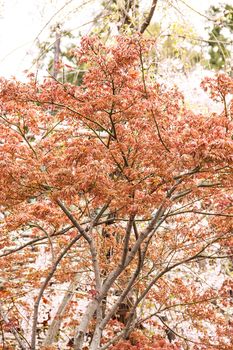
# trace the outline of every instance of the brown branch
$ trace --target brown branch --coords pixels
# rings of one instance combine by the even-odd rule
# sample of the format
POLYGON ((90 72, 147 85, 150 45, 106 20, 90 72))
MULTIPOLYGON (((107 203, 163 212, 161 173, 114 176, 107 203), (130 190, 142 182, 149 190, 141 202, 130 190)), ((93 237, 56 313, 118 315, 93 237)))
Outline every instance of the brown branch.
POLYGON ((214 298, 209 298, 201 300, 194 301, 192 302, 181 303, 175 304, 168 306, 165 307, 154 312, 142 319, 139 319, 137 322, 139 325, 144 322, 145 322, 154 316, 157 316, 158 313, 161 313, 165 311, 169 311, 171 309, 178 307, 186 307, 204 303, 211 302, 218 300, 225 299, 223 298, 218 297, 214 298))
POLYGON ((215 212, 215 213, 200 211, 194 210, 186 210, 184 211, 178 212, 180 211, 178 211, 174 213, 173 211, 172 213, 168 215, 168 217, 181 214, 191 213, 195 214, 211 216, 215 216, 228 217, 233 218, 233 214, 227 214, 219 213, 215 212))
POLYGON ((137 265, 137 266, 127 285, 118 299, 109 311, 105 318, 103 320, 100 325, 101 330, 103 330, 106 325, 111 318, 113 314, 114 314, 118 307, 124 300, 132 288, 133 285, 141 270, 143 261, 142 260, 140 252, 139 253, 137 265))
POLYGON ((77 228, 78 232, 85 238, 88 243, 92 242, 91 241, 91 238, 88 236, 86 232, 77 221, 71 213, 62 202, 58 199, 56 201, 58 205, 69 219, 71 221, 75 228, 77 228))
POLYGON ((138 305, 145 297, 149 292, 156 282, 164 275, 176 267, 194 260, 200 256, 210 245, 216 242, 221 238, 217 237, 216 239, 207 244, 201 248, 199 252, 192 256, 177 262, 172 265, 168 265, 153 278, 149 284, 145 289, 141 295, 137 300, 134 305, 130 313, 128 318, 128 322, 126 326, 125 331, 126 336, 128 335, 129 329, 131 325, 132 320, 138 305))
POLYGON ((159 126, 154 114, 153 110, 151 109, 152 116, 156 127, 159 139, 162 144, 166 150, 166 151, 170 153, 170 152, 169 148, 168 148, 163 140, 163 139, 160 132, 159 126))
POLYGON ((195 9, 184 1, 185 0, 178 0, 185 5, 187 7, 194 12, 210 21, 216 22, 217 21, 213 18, 209 17, 195 9))
POLYGON ((124 266, 126 258, 128 253, 128 249, 130 237, 131 232, 133 224, 133 219, 135 218, 131 217, 130 216, 126 230, 126 234, 125 234, 123 250, 121 261, 122 266, 124 266))
POLYGON ((97 309, 100 303, 106 295, 109 290, 119 276, 130 263, 134 258, 138 251, 142 243, 148 236, 153 229, 154 231, 157 221, 160 219, 164 212, 163 203, 158 209, 156 213, 151 221, 135 243, 130 252, 127 256, 123 266, 121 261, 116 268, 116 269, 111 272, 106 279, 101 289, 101 293, 94 298, 88 305, 86 311, 83 316, 74 338, 74 350, 81 350, 84 340, 84 336, 89 323, 93 315, 97 309))
POLYGON ((150 23, 152 19, 154 13, 158 0, 153 0, 152 3, 149 13, 143 23, 140 29, 140 32, 142 35, 150 23))
POLYGON ((56 80, 59 71, 58 67, 60 58, 61 51, 60 46, 61 42, 60 27, 58 23, 56 30, 55 38, 56 37, 54 44, 54 53, 53 70, 53 75, 56 80))

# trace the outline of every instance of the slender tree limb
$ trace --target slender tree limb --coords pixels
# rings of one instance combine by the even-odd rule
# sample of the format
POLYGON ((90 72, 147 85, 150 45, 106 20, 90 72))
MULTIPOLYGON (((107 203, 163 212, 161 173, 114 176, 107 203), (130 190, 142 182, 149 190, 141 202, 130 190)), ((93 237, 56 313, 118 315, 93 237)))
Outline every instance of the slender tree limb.
POLYGON ((17 342, 21 350, 27 350, 28 348, 28 347, 21 338, 20 334, 12 324, 11 326, 11 324, 7 316, 8 315, 5 315, 1 305, 0 306, 0 314, 2 319, 6 325, 10 326, 10 330, 17 342))
POLYGON ((46 337, 43 343, 43 345, 50 345, 55 341, 60 329, 60 326, 62 321, 61 319, 66 310, 69 303, 73 296, 75 289, 76 289, 80 279, 80 275, 78 274, 77 273, 73 281, 71 281, 67 291, 66 292, 59 306, 51 324, 46 335, 46 337))
POLYGON ((162 136, 160 132, 159 126, 154 114, 153 110, 151 109, 152 116, 155 124, 159 139, 162 144, 166 150, 166 151, 170 153, 170 150, 169 149, 163 140, 162 136))
POLYGON ((58 199, 56 201, 58 205, 69 219, 72 223, 77 229, 80 234, 85 238, 88 243, 92 242, 91 241, 91 238, 88 236, 86 232, 82 227, 77 221, 71 213, 62 202, 58 199))
POLYGON ((38 318, 38 314, 40 302, 42 298, 44 292, 49 282, 53 276, 60 262, 66 254, 71 248, 82 236, 81 232, 80 234, 75 237, 60 254, 57 259, 54 263, 51 269, 41 287, 38 295, 34 305, 33 320, 32 332, 31 341, 31 349, 29 350, 35 350, 36 348, 36 335, 38 318))
POLYGON ((100 328, 103 330, 106 325, 116 311, 118 307, 124 300, 130 291, 135 281, 139 274, 142 267, 142 264, 143 262, 141 258, 141 256, 139 253, 138 261, 136 269, 130 279, 127 285, 123 291, 121 295, 111 308, 106 316, 103 320, 100 325, 100 328))
MULTIPOLYGON (((173 329, 169 326, 168 325, 163 319, 161 316, 157 315, 154 315, 159 319, 169 332, 173 333, 175 335, 179 338, 184 340, 190 343, 196 344, 198 345, 202 345, 217 346, 213 344, 208 344, 200 342, 195 341, 191 339, 181 335, 181 334, 178 333, 173 329)), ((220 347, 219 350, 223 349, 223 347, 220 347)))
POLYGON ((175 304, 159 309, 142 319, 139 319, 137 322, 138 326, 139 325, 145 322, 150 319, 154 316, 155 316, 159 313, 161 313, 165 311, 168 311, 174 308, 179 307, 183 307, 195 305, 209 302, 218 300, 224 298, 206 298, 208 299, 193 301, 194 302, 181 303, 175 304))
POLYGON ((226 212, 226 214, 219 212, 221 213, 215 212, 217 213, 209 212, 194 210, 185 210, 183 211, 178 212, 180 211, 178 211, 174 213, 172 212, 167 216, 170 217, 176 215, 186 214, 189 213, 203 215, 209 216, 222 217, 226 217, 233 218, 233 214, 227 214, 226 212))
POLYGON ((150 23, 154 14, 154 13, 158 0, 153 0, 150 9, 149 13, 146 17, 140 29, 140 32, 142 35, 150 23))
POLYGON ((133 221, 134 217, 131 216, 128 222, 127 229, 126 227, 126 232, 124 240, 123 253, 122 252, 121 262, 122 266, 124 265, 126 257, 127 257, 129 245, 130 236, 133 225, 133 221))
POLYGON ((204 251, 212 244, 216 242, 221 238, 217 236, 217 238, 204 246, 197 253, 192 256, 177 262, 172 265, 168 265, 154 277, 138 299, 135 303, 132 309, 131 309, 125 331, 125 337, 127 337, 129 333, 128 332, 130 331, 128 331, 131 325, 136 309, 139 304, 145 297, 149 292, 155 283, 164 275, 176 267, 194 260, 200 256, 203 251, 204 251))
POLYGON ((84 340, 84 336, 86 332, 89 323, 92 317, 98 306, 105 296, 111 287, 118 277, 122 272, 130 263, 134 258, 141 244, 155 227, 156 223, 163 214, 165 209, 164 209, 162 204, 158 209, 156 213, 151 221, 148 225, 144 232, 140 235, 138 239, 135 243, 127 257, 123 266, 121 261, 116 269, 111 272, 105 281, 102 287, 101 292, 96 298, 89 303, 78 328, 74 340, 74 350, 81 350, 84 340))
MULTIPOLYGON (((38 242, 48 239, 48 238, 47 234, 46 236, 39 237, 32 240, 16 248, 10 250, 5 253, 2 253, 0 256, 0 258, 13 254, 21 250, 38 242)), ((54 237, 62 235, 69 231, 70 229, 74 228, 74 226, 70 226, 56 233, 51 234, 50 237, 54 237)))

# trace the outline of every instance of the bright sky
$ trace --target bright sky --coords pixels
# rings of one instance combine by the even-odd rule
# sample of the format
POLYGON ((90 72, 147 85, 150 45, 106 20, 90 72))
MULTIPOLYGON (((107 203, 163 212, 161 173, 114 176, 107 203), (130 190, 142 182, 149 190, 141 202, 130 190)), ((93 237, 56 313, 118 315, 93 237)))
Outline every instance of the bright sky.
MULTIPOLYGON (((35 57, 35 45, 37 36, 41 40, 46 39, 47 34, 46 30, 50 25, 55 23, 64 18, 70 18, 68 22, 70 26, 69 28, 74 29, 89 21, 93 13, 102 0, 95 0, 95 6, 92 0, 4 0, 0 0, 0 75, 8 77, 14 75, 20 78, 23 70, 30 67, 32 59, 35 57), (85 2, 86 6, 83 9, 79 7, 81 2, 85 2), (76 8, 76 13, 72 10, 76 8), (49 25, 45 25, 49 22, 49 25)), ((204 14, 207 9, 211 5, 223 2, 223 0, 172 0, 185 15, 187 19, 191 22, 198 32, 203 31, 205 18, 192 11, 182 3, 185 2, 201 13, 204 14)), ((233 5, 233 0, 224 0, 226 2, 233 5)), ((145 4, 150 4, 152 0, 145 0, 145 4)))
POLYGON ((46 40, 48 33, 48 28, 67 17, 71 29, 81 26, 90 19, 90 17, 93 12, 90 8, 91 0, 0 0, 0 76, 13 76, 11 75, 21 76, 22 71, 31 67, 31 63, 36 54, 36 42, 38 37, 40 41, 46 40), (81 2, 87 5, 85 7, 80 7, 81 2), (78 10, 74 13, 74 8, 78 10), (76 19, 76 23, 71 23, 76 19))

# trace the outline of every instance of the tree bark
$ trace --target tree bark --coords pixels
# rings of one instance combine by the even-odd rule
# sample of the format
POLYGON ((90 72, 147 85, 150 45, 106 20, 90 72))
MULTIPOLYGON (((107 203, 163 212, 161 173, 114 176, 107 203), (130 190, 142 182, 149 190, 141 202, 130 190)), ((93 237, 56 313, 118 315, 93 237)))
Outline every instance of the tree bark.
POLYGON ((150 23, 154 14, 154 13, 158 0, 153 0, 152 3, 149 13, 146 17, 140 29, 140 33, 143 34, 150 23))
MULTIPOLYGON (((85 313, 84 314, 80 325, 79 325, 77 333, 74 339, 74 350, 81 350, 83 345, 85 335, 90 321, 95 312, 105 296, 106 296, 109 290, 118 277, 130 263, 133 259, 140 248, 141 244, 155 228, 158 221, 165 212, 162 204, 158 209, 156 213, 150 223, 145 230, 140 236, 132 248, 131 252, 125 257, 123 262, 122 258, 120 263, 115 270, 111 272, 105 281, 101 289, 101 293, 97 298, 90 302, 85 313)), ((131 229, 130 219, 126 230, 131 229)))
POLYGON ((60 327, 62 321, 62 317, 65 312, 67 307, 73 296, 75 289, 76 289, 79 282, 80 276, 78 273, 75 277, 74 281, 71 282, 66 293, 65 294, 59 306, 51 324, 46 335, 43 345, 46 346, 50 345, 54 342, 55 342, 57 337, 59 333, 60 327))
POLYGON ((96 299, 93 299, 88 305, 86 311, 83 316, 82 320, 78 328, 77 334, 75 335, 74 340, 74 350, 81 350, 83 346, 85 335, 86 334, 89 323, 98 307, 99 303, 100 302, 96 299))

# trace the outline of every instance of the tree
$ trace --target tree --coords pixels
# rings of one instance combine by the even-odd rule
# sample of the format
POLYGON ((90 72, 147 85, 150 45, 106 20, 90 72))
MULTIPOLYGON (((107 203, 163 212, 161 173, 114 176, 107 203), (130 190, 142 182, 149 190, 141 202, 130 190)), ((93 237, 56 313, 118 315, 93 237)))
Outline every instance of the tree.
POLYGON ((209 10, 211 17, 216 19, 209 27, 209 44, 210 66, 215 69, 228 68, 227 66, 231 65, 230 58, 231 60, 231 53, 228 44, 232 45, 232 41, 231 43, 224 32, 229 32, 231 38, 233 31, 233 6, 226 4, 222 4, 218 6, 211 6, 209 10))
POLYGON ((229 276, 221 275, 213 287, 211 279, 206 285, 200 276, 203 263, 211 269, 218 261, 231 255, 233 216, 232 172, 233 160, 232 154, 233 142, 232 103, 227 105, 226 96, 233 91, 233 80, 223 75, 203 83, 204 88, 210 92, 212 97, 223 101, 224 111, 219 115, 207 115, 196 114, 186 108, 182 95, 174 88, 168 90, 164 85, 159 85, 150 71, 150 49, 154 47, 154 42, 137 35, 131 37, 118 36, 111 45, 105 45, 95 38, 83 38, 79 49, 73 52, 78 65, 85 63, 87 70, 80 85, 64 84, 51 77, 39 84, 32 76, 28 83, 1 79, 0 102, 1 110, 0 201, 2 216, 1 255, 1 333, 3 348, 40 349, 113 349, 163 349, 176 350, 188 348, 198 350, 232 349, 233 342, 229 312, 232 301, 232 281, 229 276))
MULTIPOLYGON (((97 35, 105 41, 111 33, 113 28, 110 27, 114 26, 118 33, 131 33, 139 32, 142 34, 146 31, 151 22, 157 6, 157 0, 152 0, 151 4, 146 9, 140 0, 124 0, 122 1, 115 0, 107 2, 102 1, 99 11, 92 15, 89 19, 87 24, 93 23, 89 30, 91 34, 97 35)), ((59 80, 79 84, 82 77, 82 72, 84 67, 81 66, 79 72, 75 72, 65 68, 65 67, 74 64, 70 51, 75 47, 81 36, 81 25, 79 34, 75 37, 70 29, 64 29, 71 18, 64 16, 59 22, 50 26, 49 30, 50 34, 46 41, 39 42, 39 37, 37 44, 39 51, 37 58, 32 62, 40 69, 46 67, 48 72, 59 80), (63 70, 59 69, 61 61, 68 64, 63 66, 63 70)), ((91 2, 84 2, 74 7, 72 13, 76 13, 81 8, 88 4, 90 7, 89 12, 91 12, 91 8, 99 5, 93 1, 91 2)), ((65 4, 62 9, 66 7, 65 4)))

